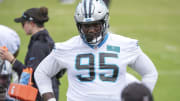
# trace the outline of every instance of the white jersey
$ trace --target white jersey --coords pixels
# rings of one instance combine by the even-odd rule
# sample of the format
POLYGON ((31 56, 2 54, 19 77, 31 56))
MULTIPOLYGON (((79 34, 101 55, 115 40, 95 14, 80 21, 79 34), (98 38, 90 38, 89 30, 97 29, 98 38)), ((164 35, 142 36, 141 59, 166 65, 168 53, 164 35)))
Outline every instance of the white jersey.
POLYGON ((152 90, 157 80, 157 73, 155 68, 153 64, 144 54, 139 47, 136 40, 113 34, 107 34, 107 38, 99 48, 93 49, 83 42, 80 36, 73 37, 73 38, 63 43, 57 43, 56 48, 52 51, 50 55, 45 58, 40 64, 35 72, 35 79, 41 94, 48 92, 52 92, 50 77, 54 76, 57 73, 63 68, 67 68, 69 86, 68 88, 67 97, 68 101, 120 101, 120 95, 123 88, 126 84, 126 66, 130 66, 143 76, 142 82, 147 83, 152 90), (141 62, 142 66, 138 66, 141 62), (142 55, 143 59, 140 59, 142 55))

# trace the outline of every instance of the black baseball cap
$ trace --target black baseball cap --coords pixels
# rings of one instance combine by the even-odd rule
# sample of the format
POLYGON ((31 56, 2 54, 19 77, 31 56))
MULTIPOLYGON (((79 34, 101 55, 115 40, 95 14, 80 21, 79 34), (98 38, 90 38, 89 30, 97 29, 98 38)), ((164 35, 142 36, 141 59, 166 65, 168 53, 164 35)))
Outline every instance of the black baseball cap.
POLYGON ((38 22, 39 15, 40 17, 41 15, 39 13, 39 8, 32 8, 28 9, 23 13, 21 17, 16 18, 13 20, 17 23, 22 23, 26 21, 33 21, 38 22))

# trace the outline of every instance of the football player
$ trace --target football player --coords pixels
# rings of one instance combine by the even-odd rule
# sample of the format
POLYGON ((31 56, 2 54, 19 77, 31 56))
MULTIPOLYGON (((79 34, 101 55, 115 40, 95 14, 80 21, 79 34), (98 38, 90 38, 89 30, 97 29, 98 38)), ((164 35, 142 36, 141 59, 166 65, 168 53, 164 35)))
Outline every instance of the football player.
POLYGON ((55 75, 63 68, 67 68, 67 72, 69 85, 67 95, 67 101, 119 101, 121 100, 119 96, 127 83, 126 69, 128 65, 142 76, 141 82, 149 87, 152 91, 156 83, 158 74, 154 65, 151 61, 143 52, 138 44, 137 40, 114 34, 108 31, 108 24, 109 12, 106 6, 102 0, 82 0, 78 5, 74 16, 78 30, 80 35, 74 37, 65 42, 57 43, 55 48, 39 65, 35 73, 35 79, 38 86, 39 90, 45 101, 55 101, 55 100, 51 86, 50 78, 55 75))
MULTIPOLYGON (((11 81, 12 78, 12 82, 18 82, 18 77, 17 73, 12 70, 12 67, 9 61, 1 59, 1 57, 0 58, 0 101, 10 100, 11 98, 6 94, 7 92, 8 87, 11 81), (13 78, 10 77, 12 76, 13 78)), ((11 53, 16 57, 18 55, 20 44, 20 39, 17 33, 12 29, 6 26, 2 25, 0 25, 0 48, 4 47, 5 46, 8 50, 11 53)), ((0 56, 1 56, 1 52, 0 51, 0 56)))

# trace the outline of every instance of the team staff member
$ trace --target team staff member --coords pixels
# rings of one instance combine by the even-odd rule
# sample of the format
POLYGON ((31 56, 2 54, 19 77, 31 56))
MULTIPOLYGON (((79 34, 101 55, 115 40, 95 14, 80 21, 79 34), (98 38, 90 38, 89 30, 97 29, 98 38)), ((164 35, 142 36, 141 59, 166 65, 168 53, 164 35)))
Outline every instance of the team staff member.
POLYGON ((41 62, 35 72, 35 79, 42 96, 45 98, 45 101, 56 101, 53 96, 53 92, 51 86, 50 78, 58 73, 62 68, 67 67, 68 83, 67 101, 121 101, 120 96, 122 90, 126 84, 126 69, 128 65, 130 67, 139 73, 142 77, 142 83, 146 85, 152 91, 156 83, 157 79, 157 72, 155 67, 152 62, 144 53, 141 49, 139 45, 137 40, 125 37, 120 35, 114 34, 108 31, 108 25, 109 11, 106 6, 102 0, 82 0, 76 8, 75 17, 76 24, 80 35, 76 36, 65 42, 56 44, 56 48, 41 62))
MULTIPOLYGON (((28 67, 32 67, 35 72, 35 70, 36 68, 42 60, 43 59, 50 53, 54 46, 54 42, 50 36, 47 30, 45 29, 44 24, 46 22, 49 20, 48 13, 48 9, 45 7, 41 7, 39 8, 31 8, 26 10, 21 17, 15 19, 15 22, 20 23, 21 23, 23 28, 27 35, 31 35, 31 38, 28 47, 28 51, 25 58, 25 65, 23 64, 19 61, 11 54, 5 51, 1 50, 1 58, 7 60, 13 65, 13 69, 18 72, 19 75, 21 75, 22 71, 22 69, 28 67)), ((59 96, 58 92, 59 88, 59 84, 58 77, 54 76, 52 79, 53 89, 55 93, 57 101, 59 96)), ((42 101, 42 100, 38 94, 37 99, 38 101, 42 101)), ((33 82, 35 85, 36 88, 36 84, 33 78, 33 82)), ((61 76, 61 74, 58 74, 58 76, 61 76)))

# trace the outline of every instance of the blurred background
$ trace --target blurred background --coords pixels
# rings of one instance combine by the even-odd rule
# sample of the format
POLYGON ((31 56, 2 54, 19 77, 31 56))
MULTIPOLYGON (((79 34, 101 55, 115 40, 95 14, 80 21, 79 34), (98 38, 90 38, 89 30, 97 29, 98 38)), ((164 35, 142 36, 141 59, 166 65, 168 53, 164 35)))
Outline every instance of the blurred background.
MULTIPOLYGON (((156 101, 180 101, 180 47, 180 0, 112 0, 110 7, 110 31, 121 35, 126 36, 137 39, 142 49, 152 60, 156 66, 159 73, 159 77, 155 88, 153 94, 156 101)), ((57 0, 0 0, 0 24, 8 26, 16 31, 19 35, 21 39, 21 43, 20 52, 18 58, 19 60, 24 61, 25 54, 28 46, 28 42, 30 37, 26 35, 20 24, 15 23, 14 20, 15 17, 20 17, 25 10, 29 8, 45 6, 48 7, 50 20, 45 25, 55 42, 61 42, 66 40, 78 34, 75 23, 74 18, 74 14, 76 6, 79 0, 77 0, 72 4, 64 4, 57 0)), ((68 82, 67 81, 67 77, 66 75, 61 79, 62 83, 60 87, 60 101, 66 101, 66 94, 68 82)), ((138 74, 129 69, 127 70, 140 79, 138 74)))

